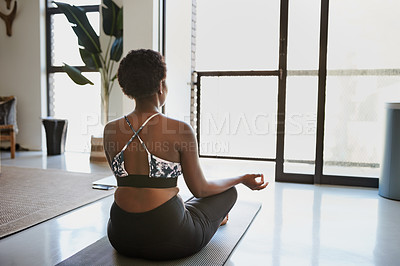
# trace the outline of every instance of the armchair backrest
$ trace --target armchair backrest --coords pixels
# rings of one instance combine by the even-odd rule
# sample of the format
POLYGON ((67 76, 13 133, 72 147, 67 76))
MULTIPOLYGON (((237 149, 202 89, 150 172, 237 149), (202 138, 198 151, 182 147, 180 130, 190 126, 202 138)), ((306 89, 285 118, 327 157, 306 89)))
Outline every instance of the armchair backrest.
POLYGON ((0 96, 0 125, 14 125, 14 131, 17 132, 18 130, 17 126, 16 101, 16 97, 12 96, 5 96, 7 97, 0 96))

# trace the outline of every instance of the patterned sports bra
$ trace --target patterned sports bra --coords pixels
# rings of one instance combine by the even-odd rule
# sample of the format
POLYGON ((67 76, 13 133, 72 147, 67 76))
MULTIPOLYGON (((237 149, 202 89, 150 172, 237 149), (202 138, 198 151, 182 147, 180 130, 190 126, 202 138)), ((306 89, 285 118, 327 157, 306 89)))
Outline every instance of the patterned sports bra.
POLYGON ((139 134, 143 128, 151 119, 160 113, 155 113, 144 122, 136 132, 125 115, 125 119, 134 134, 117 155, 112 159, 112 170, 117 180, 118 186, 142 187, 151 188, 166 188, 175 187, 177 184, 177 177, 182 174, 181 164, 177 162, 172 162, 158 157, 150 153, 145 144, 140 137, 139 134), (127 173, 126 169, 125 169, 124 152, 129 145, 134 139, 136 136, 148 154, 149 175, 134 175, 127 173))

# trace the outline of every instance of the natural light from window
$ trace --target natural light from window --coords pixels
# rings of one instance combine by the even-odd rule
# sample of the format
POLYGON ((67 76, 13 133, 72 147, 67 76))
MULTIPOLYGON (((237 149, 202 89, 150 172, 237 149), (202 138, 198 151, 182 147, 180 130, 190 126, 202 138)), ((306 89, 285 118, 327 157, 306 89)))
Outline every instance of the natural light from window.
MULTIPOLYGON (((100 86, 100 75, 96 72, 85 72, 84 75, 95 84, 81 86, 76 84, 68 77, 66 73, 57 73, 51 74, 49 78, 51 90, 50 98, 52 115, 56 118, 67 119, 68 123, 66 143, 65 151, 90 152, 90 141, 91 135, 97 136, 101 135, 102 128, 100 124, 101 105, 100 86)), ((57 14, 52 16, 52 56, 52 66, 62 66, 64 62, 69 65, 82 66, 83 64, 79 54, 78 40, 69 23, 63 14, 57 14)), ((87 15, 90 22, 97 34, 99 34, 99 12, 88 12, 87 15)), ((99 4, 99 1, 69 1, 70 4, 80 5, 87 4, 99 4)))

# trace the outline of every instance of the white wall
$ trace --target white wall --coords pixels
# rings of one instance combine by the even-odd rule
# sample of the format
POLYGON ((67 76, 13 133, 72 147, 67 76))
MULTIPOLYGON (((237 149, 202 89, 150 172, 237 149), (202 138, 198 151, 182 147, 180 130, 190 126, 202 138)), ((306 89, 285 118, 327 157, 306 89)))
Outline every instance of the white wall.
MULTIPOLYGON (((46 106, 46 90, 45 86, 46 82, 45 65, 45 13, 43 0, 18 0, 18 5, 17 14, 12 26, 12 37, 7 37, 6 32, 5 23, 0 19, 0 95, 13 95, 17 97, 17 119, 19 130, 17 137, 17 142, 25 148, 39 150, 42 148, 42 139, 44 132, 42 127, 41 118, 44 113, 46 106)), ((8 13, 6 8, 5 1, 0 1, 0 10, 4 13, 8 13)))
POLYGON ((169 91, 166 106, 166 114, 170 117, 185 121, 189 124, 190 120, 190 98, 191 66, 191 41, 192 1, 184 0, 176 0, 172 1, 167 1, 166 12, 166 53, 167 75, 167 84, 169 91))
MULTIPOLYGON (((158 14, 158 0, 124 0, 123 3, 124 17, 123 21, 124 25, 124 39, 123 56, 125 56, 130 50, 143 48, 148 49, 158 50, 158 45, 159 41, 158 36, 159 21, 158 14)), ((122 107, 116 111, 117 116, 131 112, 134 107, 134 101, 123 95, 120 88, 117 83, 116 88, 113 88, 113 94, 110 102, 110 106, 117 106, 122 107)), ((116 110, 115 107, 111 107, 111 110, 116 110)))
MULTIPOLYGON (((167 83, 169 90, 166 106, 166 113, 168 116, 189 122, 190 118, 190 94, 191 66, 191 13, 192 1, 182 0, 175 0, 173 1, 167 1, 166 12, 166 53, 167 75, 167 83)), ((123 0, 124 16, 124 56, 131 50, 143 48, 160 51, 159 38, 159 24, 160 24, 158 12, 159 8, 158 4, 158 0, 123 0)), ((121 94, 119 86, 113 89, 114 94, 110 104, 112 106, 122 106, 120 115, 131 112, 134 107, 134 102, 121 94)))
MULTIPOLYGON (((122 105, 122 92, 117 80, 115 80, 114 85, 111 91, 109 102, 110 103, 109 108, 109 120, 112 120, 116 118, 121 116, 123 114, 122 105)), ((106 48, 108 44, 109 40, 109 36, 104 34, 103 27, 101 23, 100 28, 100 38, 101 46, 103 49, 103 53, 106 48)), ((123 7, 123 0, 113 0, 119 7, 123 7)), ((117 71, 119 63, 118 63, 114 65, 114 73, 117 73, 117 71)), ((100 16, 102 15, 100 11, 100 16)))

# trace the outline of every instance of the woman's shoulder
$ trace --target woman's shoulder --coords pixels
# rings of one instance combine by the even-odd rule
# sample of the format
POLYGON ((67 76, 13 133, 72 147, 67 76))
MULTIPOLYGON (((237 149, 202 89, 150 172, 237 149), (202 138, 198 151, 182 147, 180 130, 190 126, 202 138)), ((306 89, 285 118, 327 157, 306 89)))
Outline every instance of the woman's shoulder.
POLYGON ((196 137, 195 136, 194 131, 190 124, 184 121, 176 119, 163 116, 162 120, 163 119, 165 119, 166 123, 160 123, 163 124, 161 129, 160 132, 162 132, 163 136, 168 139, 172 141, 179 146, 188 144, 189 143, 195 142, 196 137))
POLYGON ((106 126, 108 125, 112 125, 117 124, 122 122, 120 121, 125 121, 125 116, 122 116, 111 120, 107 122, 106 126))
POLYGON ((164 115, 162 117, 163 120, 164 118, 168 126, 168 129, 172 129, 175 132, 180 135, 185 134, 191 134, 193 133, 193 129, 190 124, 184 121, 168 117, 164 115))
MULTIPOLYGON (((150 121, 147 126, 158 125, 161 132, 166 133, 172 133, 178 136, 189 136, 194 135, 194 131, 190 124, 184 121, 169 117, 163 114, 161 114, 158 119, 155 119, 154 123, 150 121)), ((110 121, 109 121, 104 128, 104 135, 114 135, 118 132, 122 131, 126 126, 126 121, 123 116, 110 121)))
POLYGON ((118 129, 121 129, 121 124, 122 126, 125 120, 124 117, 120 117, 110 121, 105 125, 104 130, 104 136, 113 135, 115 135, 118 129))

